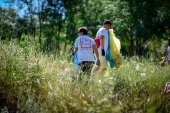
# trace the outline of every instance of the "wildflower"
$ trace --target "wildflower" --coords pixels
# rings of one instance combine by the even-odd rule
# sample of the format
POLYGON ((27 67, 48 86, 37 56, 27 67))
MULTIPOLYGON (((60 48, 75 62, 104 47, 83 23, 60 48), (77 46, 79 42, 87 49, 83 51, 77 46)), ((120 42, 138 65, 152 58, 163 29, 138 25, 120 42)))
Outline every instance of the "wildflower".
POLYGON ((122 106, 123 106, 122 102, 120 101, 119 100, 119 105, 122 106))
POLYGON ((112 77, 108 78, 111 80, 114 80, 114 78, 112 77))
POLYGON ((146 73, 141 73, 141 76, 146 76, 146 73))
POLYGON ((139 70, 139 64, 136 65, 136 70, 139 70))
POLYGON ((52 86, 49 80, 48 82, 48 86, 50 90, 52 90, 52 86))
POLYGON ((70 68, 66 68, 65 67, 64 72, 66 72, 66 73, 70 71, 70 68))

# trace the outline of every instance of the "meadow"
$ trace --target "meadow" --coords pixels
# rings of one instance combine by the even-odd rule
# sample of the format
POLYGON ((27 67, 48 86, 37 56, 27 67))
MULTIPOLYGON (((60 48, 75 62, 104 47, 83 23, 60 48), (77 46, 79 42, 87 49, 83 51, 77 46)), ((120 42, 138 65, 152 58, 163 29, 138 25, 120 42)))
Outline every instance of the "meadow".
POLYGON ((119 70, 113 69, 109 69, 107 76, 100 75, 100 73, 90 78, 83 77, 82 81, 78 82, 75 78, 76 78, 77 73, 72 62, 68 60, 66 55, 59 56, 51 54, 46 54, 35 50, 34 46, 29 46, 24 48, 14 43, 10 43, 6 44, 0 42, 0 112, 23 113, 170 113, 170 97, 162 94, 164 90, 164 86, 166 82, 170 81, 170 68, 168 65, 162 66, 153 59, 146 59, 137 57, 123 58, 123 63, 119 70))

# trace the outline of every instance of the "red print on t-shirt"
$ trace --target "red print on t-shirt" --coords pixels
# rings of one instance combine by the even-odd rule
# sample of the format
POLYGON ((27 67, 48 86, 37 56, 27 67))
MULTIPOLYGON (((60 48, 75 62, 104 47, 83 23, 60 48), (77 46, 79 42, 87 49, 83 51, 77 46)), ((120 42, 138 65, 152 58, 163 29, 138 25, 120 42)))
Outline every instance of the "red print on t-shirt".
POLYGON ((80 42, 81 48, 86 49, 91 49, 91 41, 87 39, 82 38, 81 40, 80 38, 80 42))

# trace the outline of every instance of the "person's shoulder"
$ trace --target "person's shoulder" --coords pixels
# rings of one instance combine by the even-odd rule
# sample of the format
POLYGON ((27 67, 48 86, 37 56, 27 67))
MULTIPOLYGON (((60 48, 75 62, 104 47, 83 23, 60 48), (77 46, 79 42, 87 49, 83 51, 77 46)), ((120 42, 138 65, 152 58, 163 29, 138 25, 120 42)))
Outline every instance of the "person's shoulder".
POLYGON ((84 38, 91 40, 92 38, 86 35, 85 34, 84 38))
POLYGON ((80 36, 75 39, 78 40, 82 38, 82 36, 80 36))
POLYGON ((107 29, 103 27, 98 31, 103 33, 107 32, 107 29))
POLYGON ((95 45, 95 42, 93 38, 89 37, 88 36, 88 40, 94 45, 95 45))
POLYGON ((79 40, 80 40, 81 37, 80 36, 76 38, 75 41, 75 42, 79 40))
POLYGON ((107 29, 103 27, 99 29, 101 30, 99 31, 107 31, 107 29))
POLYGON ((89 39, 90 37, 86 35, 81 35, 83 36, 79 36, 76 40, 78 41, 79 40, 85 39, 89 39))
POLYGON ((89 40, 93 40, 94 39, 89 36, 86 35, 83 37, 89 40))

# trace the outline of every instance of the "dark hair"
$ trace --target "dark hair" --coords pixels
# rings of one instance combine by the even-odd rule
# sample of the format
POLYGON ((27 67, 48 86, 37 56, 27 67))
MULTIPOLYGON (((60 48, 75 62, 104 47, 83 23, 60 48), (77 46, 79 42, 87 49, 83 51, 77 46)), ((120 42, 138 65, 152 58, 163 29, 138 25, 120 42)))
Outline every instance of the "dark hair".
POLYGON ((108 24, 112 25, 110 21, 108 20, 106 20, 103 22, 103 26, 104 24, 108 24))
POLYGON ((83 32, 84 35, 87 35, 88 33, 87 28, 85 27, 80 27, 78 30, 78 32, 83 32))
POLYGON ((168 39, 168 46, 170 46, 170 36, 168 39))

